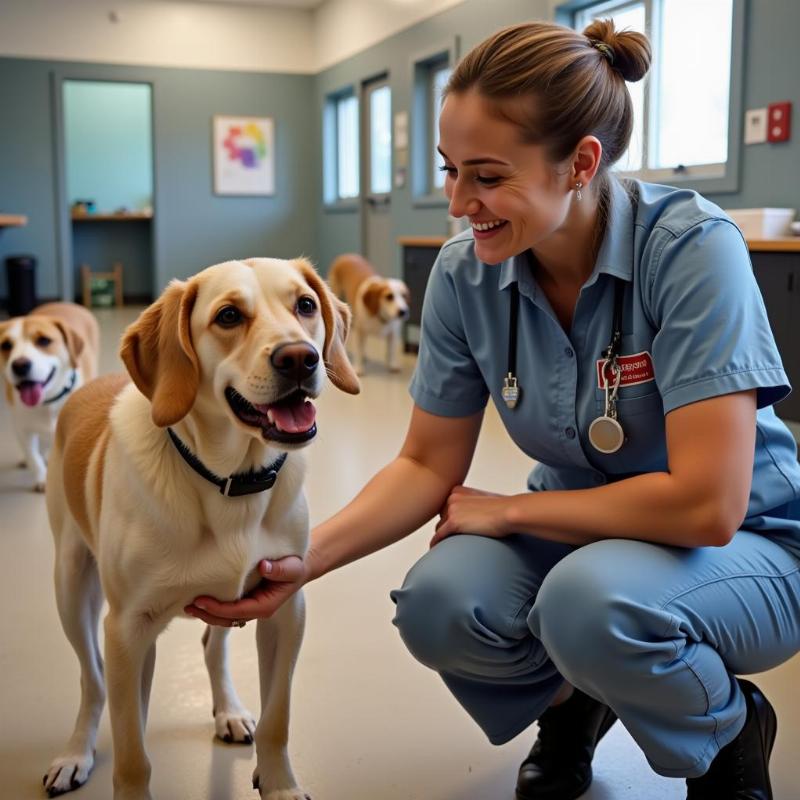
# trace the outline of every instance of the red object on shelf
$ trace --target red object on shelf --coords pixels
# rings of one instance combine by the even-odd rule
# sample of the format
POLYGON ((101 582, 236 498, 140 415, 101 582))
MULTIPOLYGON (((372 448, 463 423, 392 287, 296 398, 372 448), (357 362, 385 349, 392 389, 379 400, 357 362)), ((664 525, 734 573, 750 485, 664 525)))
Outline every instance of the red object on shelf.
POLYGON ((791 124, 791 115, 792 105, 790 101, 785 101, 768 105, 767 130, 767 134, 768 142, 781 142, 790 140, 791 124))

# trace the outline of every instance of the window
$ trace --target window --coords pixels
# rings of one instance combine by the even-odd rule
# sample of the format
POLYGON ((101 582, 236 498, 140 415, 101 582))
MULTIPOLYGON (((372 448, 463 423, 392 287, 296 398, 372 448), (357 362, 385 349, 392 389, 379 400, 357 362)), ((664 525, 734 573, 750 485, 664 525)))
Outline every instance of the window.
POLYGON ((369 188, 370 194, 385 194, 391 192, 391 88, 387 85, 382 85, 369 91, 370 139, 370 163, 369 188))
POLYGON ((618 31, 625 28, 648 33, 653 49, 653 60, 649 74, 644 81, 628 84, 634 108, 634 129, 628 151, 614 167, 619 171, 636 173, 649 180, 674 181, 676 176, 716 178, 725 176, 731 157, 728 138, 732 76, 733 0, 606 0, 577 11, 574 16, 575 29, 582 30, 595 19, 612 18, 618 31))
POLYGON ((327 98, 324 119, 325 202, 330 203, 356 198, 359 194, 359 112, 358 100, 353 91, 349 90, 327 98))
POLYGON ((446 174, 440 168, 445 164, 438 150, 439 126, 439 117, 441 109, 443 91, 453 70, 447 65, 442 66, 435 66, 431 69, 430 118, 432 127, 431 138, 432 171, 430 184, 434 189, 443 190, 446 174))
POLYGON ((422 58, 414 63, 414 92, 411 118, 413 151, 412 170, 413 194, 421 204, 446 205, 443 192, 445 174, 439 168, 444 164, 437 148, 439 137, 439 121, 443 92, 452 72, 450 50, 444 50, 422 58))

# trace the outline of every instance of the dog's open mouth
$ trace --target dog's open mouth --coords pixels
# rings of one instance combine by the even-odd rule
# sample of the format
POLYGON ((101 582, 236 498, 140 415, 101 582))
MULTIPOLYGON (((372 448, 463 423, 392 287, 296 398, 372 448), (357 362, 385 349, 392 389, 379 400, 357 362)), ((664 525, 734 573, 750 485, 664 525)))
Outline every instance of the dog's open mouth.
POLYGON ((313 438, 317 431, 315 421, 316 409, 303 392, 297 390, 272 404, 253 404, 230 386, 225 391, 225 395, 231 409, 238 419, 246 425, 260 428, 264 438, 284 443, 302 443, 313 438))
POLYGON ((49 375, 45 381, 41 382, 26 380, 19 382, 16 386, 23 404, 30 407, 35 407, 41 402, 45 388, 54 376, 56 370, 54 366, 49 375))

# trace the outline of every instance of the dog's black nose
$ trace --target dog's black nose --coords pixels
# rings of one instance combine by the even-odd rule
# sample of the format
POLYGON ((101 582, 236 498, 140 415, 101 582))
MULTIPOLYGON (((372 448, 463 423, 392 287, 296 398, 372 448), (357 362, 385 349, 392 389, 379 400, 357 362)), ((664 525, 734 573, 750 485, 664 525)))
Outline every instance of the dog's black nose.
POLYGON ((319 362, 319 355, 315 348, 304 342, 295 342, 281 345, 272 352, 270 359, 274 369, 282 375, 299 383, 311 376, 316 369, 319 362))
POLYGON ((13 361, 11 365, 12 370, 15 376, 22 378, 28 375, 32 367, 32 363, 29 359, 23 358, 18 358, 13 361))
POLYGON ((400 309, 397 314, 398 318, 405 318, 409 316, 409 311, 406 309, 400 309))

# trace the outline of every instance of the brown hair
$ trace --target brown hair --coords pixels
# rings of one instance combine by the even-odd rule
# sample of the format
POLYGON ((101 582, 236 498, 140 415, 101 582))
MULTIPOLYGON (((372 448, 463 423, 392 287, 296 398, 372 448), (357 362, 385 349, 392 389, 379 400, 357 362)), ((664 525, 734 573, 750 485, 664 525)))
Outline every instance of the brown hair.
POLYGON ((592 22, 582 34, 570 28, 547 22, 524 23, 502 29, 472 49, 456 66, 444 91, 444 96, 474 90, 492 102, 497 113, 520 126, 526 142, 545 145, 550 161, 557 163, 569 158, 584 135, 594 135, 601 141, 603 152, 598 174, 601 187, 608 167, 621 157, 629 143, 633 122, 632 104, 625 82, 642 80, 650 65, 651 51, 647 38, 639 33, 627 31, 616 32, 612 20, 592 22))

